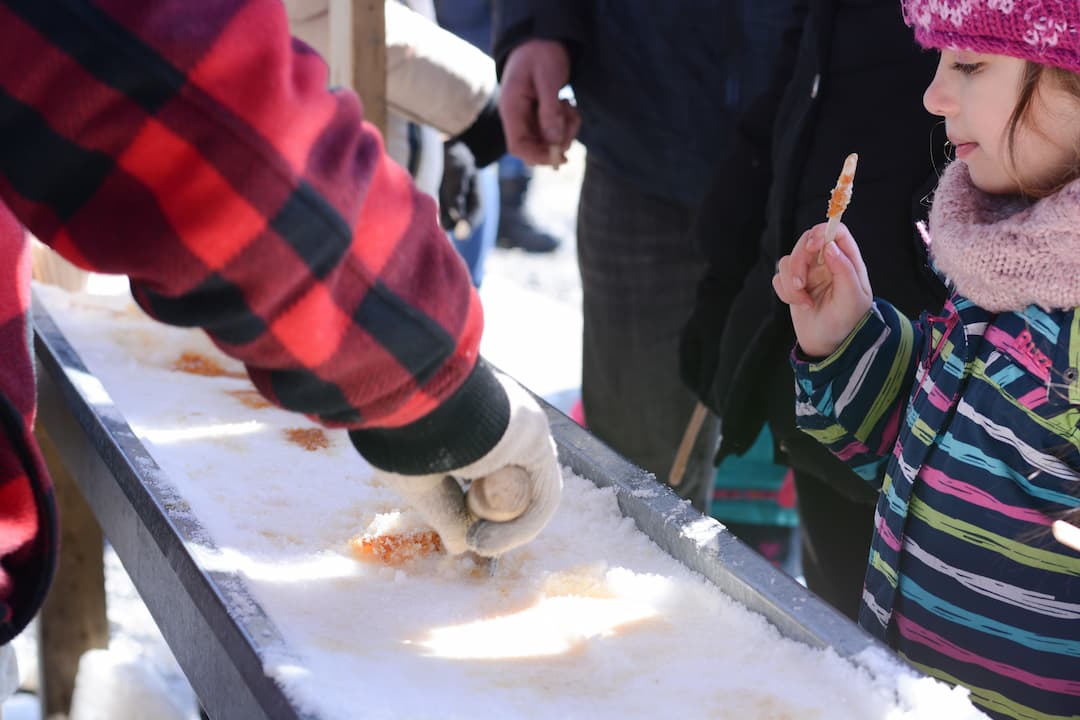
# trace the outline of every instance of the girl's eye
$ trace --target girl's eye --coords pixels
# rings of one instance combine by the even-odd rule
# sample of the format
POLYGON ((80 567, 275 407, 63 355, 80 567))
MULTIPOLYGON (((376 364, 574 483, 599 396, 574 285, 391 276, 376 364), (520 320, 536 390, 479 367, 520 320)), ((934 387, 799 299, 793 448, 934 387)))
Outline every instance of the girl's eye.
POLYGON ((953 69, 965 75, 971 75, 977 72, 982 67, 983 63, 966 63, 954 62, 952 66, 953 69))

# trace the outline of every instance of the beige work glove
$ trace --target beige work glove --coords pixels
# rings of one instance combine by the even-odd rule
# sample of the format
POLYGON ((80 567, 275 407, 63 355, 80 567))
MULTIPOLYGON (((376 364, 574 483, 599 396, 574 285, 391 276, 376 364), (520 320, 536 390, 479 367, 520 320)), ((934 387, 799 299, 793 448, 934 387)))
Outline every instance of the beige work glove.
POLYGON ((508 376, 496 372, 496 377, 506 393, 510 406, 509 421, 501 438, 489 452, 469 465, 438 474, 420 475, 382 474, 388 485, 416 510, 439 535, 447 552, 457 554, 470 550, 482 556, 496 556, 530 541, 545 527, 556 511, 562 491, 562 475, 546 415, 530 394, 508 376), (523 510, 513 519, 501 522, 481 519, 470 510, 463 487, 508 467, 514 465, 524 471, 519 474, 525 484, 523 510))

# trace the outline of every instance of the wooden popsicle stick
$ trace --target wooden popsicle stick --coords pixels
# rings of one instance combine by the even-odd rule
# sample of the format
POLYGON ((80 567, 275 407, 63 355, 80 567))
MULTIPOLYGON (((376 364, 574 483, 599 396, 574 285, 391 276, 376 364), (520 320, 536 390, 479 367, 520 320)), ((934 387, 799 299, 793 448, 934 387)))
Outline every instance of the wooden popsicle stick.
POLYGON ((684 433, 670 472, 668 481, 671 486, 676 487, 681 484, 691 452, 707 413, 707 408, 702 402, 698 401, 692 413, 684 433))
POLYGON ((548 149, 549 151, 549 164, 557 171, 560 167, 563 161, 563 155, 560 146, 555 144, 551 144, 548 149))
POLYGON ((825 234, 825 240, 817 256, 817 262, 820 266, 824 261, 823 255, 825 247, 835 240, 836 233, 843 214, 847 208, 852 196, 853 188, 853 182, 857 166, 858 157, 857 153, 851 153, 846 158, 836 185, 831 192, 827 215, 828 222, 825 234))

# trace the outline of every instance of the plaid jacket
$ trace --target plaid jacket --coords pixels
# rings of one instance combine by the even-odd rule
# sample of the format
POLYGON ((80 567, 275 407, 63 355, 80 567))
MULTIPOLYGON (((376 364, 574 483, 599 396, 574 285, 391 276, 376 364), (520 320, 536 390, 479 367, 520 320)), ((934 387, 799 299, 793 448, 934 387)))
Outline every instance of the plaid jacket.
POLYGON ((1080 710, 1080 554, 1055 541, 1048 527, 1055 517, 1080 504, 1080 315, 1075 311, 1046 312, 1032 306, 1021 312, 993 314, 954 294, 940 317, 926 315, 915 324, 882 300, 835 354, 816 364, 795 359, 798 424, 869 480, 879 476, 882 463, 887 463, 875 518, 875 528, 859 624, 894 646, 915 665, 940 679, 969 687, 973 700, 994 718, 1075 718, 1080 710))
MULTIPOLYGON (((152 316, 172 324, 203 327, 222 350, 244 362, 257 388, 275 403, 349 431, 354 445, 375 466, 409 475, 448 469, 476 460, 498 441, 509 417, 505 395, 478 354, 483 315, 465 267, 438 226, 433 200, 416 192, 406 172, 388 160, 377 132, 365 123, 355 94, 327 91, 327 69, 322 59, 290 36, 280 0, 54 0, 0 1, 0 199, 37 237, 83 268, 130 275, 134 299, 152 316)), ((28 271, 22 234, 11 220, 0 225, 0 358, 0 389, 19 416, 0 443, 0 548, 7 574, 0 573, 0 599, 16 603, 13 586, 37 587, 37 601, 47 583, 54 543, 47 484, 26 433, 33 417, 33 387, 25 330, 28 271), (10 569, 17 555, 26 573, 10 569)), ((0 642, 9 639, 36 608, 36 599, 8 612, 0 642)))
POLYGON ((57 542, 56 512, 50 482, 32 433, 36 397, 27 310, 29 306, 30 249, 23 229, 7 208, 0 204, 0 559, 0 644, 6 643, 30 621, 43 601, 53 572, 57 542))

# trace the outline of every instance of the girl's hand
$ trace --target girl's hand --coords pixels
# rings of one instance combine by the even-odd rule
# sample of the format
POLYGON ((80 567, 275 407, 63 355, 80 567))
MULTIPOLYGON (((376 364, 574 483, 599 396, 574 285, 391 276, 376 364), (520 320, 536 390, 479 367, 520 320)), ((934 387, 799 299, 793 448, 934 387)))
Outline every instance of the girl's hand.
POLYGON ((773 287, 780 299, 789 304, 794 327, 801 350, 811 357, 826 357, 836 350, 871 308, 873 298, 866 270, 857 246, 847 227, 840 223, 834 242, 824 245, 825 223, 820 223, 803 234, 789 255, 780 259, 773 281, 773 287), (819 252, 824 244, 823 263, 818 263, 819 252))

